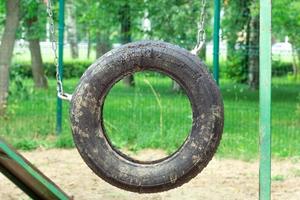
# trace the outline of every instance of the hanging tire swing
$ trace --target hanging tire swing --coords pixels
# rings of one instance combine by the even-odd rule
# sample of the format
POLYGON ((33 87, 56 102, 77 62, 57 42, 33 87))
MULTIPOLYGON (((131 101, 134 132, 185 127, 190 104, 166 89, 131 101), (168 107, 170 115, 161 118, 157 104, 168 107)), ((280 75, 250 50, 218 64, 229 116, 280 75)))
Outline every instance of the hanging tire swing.
POLYGON ((128 44, 107 53, 95 62, 83 75, 72 97, 70 114, 74 139, 77 148, 82 157, 89 167, 100 177, 111 184, 126 190, 143 193, 165 191, 179 186, 196 176, 208 163, 212 158, 219 144, 223 128, 223 106, 219 91, 214 81, 205 68, 204 64, 195 56, 180 47, 163 42, 144 41, 128 44), (128 157, 117 150, 112 146, 106 134, 103 123, 103 105, 106 96, 114 84, 126 76, 143 70, 150 70, 162 72, 178 82, 185 91, 190 101, 193 112, 193 122, 192 129, 188 137, 180 149, 175 153, 164 159, 152 162, 141 162, 128 157))
MULTIPOLYGON (((218 88, 205 66, 196 55, 201 48, 205 41, 204 21, 206 0, 202 0, 202 7, 198 33, 197 44, 192 53, 175 45, 159 41, 146 41, 131 43, 112 50, 104 55, 91 65, 83 75, 73 95, 69 95, 63 92, 62 79, 57 62, 56 71, 58 98, 71 101, 70 116, 74 142, 81 156, 88 166, 100 177, 109 183, 120 188, 130 191, 142 193, 159 192, 168 190, 180 186, 194 177, 204 169, 215 153, 221 139, 224 121, 223 104, 218 88), (159 160, 148 162, 139 161, 129 157, 115 148, 109 140, 104 127, 103 116, 103 105, 106 97, 113 85, 126 76, 145 70, 150 70, 166 74, 178 83, 188 96, 192 109, 193 124, 190 133, 184 143, 176 152, 169 156, 159 160)), ((49 0, 47 5, 50 22, 50 33, 56 61, 57 60, 55 36, 51 0, 49 0)))

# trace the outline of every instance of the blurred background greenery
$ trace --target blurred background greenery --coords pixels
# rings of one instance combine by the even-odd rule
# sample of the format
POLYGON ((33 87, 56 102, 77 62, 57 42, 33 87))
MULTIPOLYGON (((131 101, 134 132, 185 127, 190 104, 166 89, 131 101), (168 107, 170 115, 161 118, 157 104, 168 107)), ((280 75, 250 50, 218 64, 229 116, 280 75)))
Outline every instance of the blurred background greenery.
MULTIPOLYGON (((55 147, 70 148, 74 146, 70 129, 68 114, 68 103, 63 104, 63 130, 60 136, 55 135, 56 106, 55 65, 49 37, 46 7, 42 1, 31 0, 25 1, 12 0, 18 7, 18 16, 16 20, 16 34, 7 31, 6 23, 14 21, 8 1, 0 1, 0 34, 1 38, 0 55, 5 55, 9 50, 7 43, 9 39, 15 41, 11 62, 8 66, 1 63, 0 73, 5 75, 4 70, 9 68, 8 97, 1 100, 0 135, 17 148, 27 150, 38 148, 51 148, 55 147)), ((192 50, 196 42, 197 26, 201 9, 199 0, 118 0, 114 1, 102 0, 66 0, 65 15, 64 76, 66 91, 73 91, 80 77, 93 61, 111 49, 132 41, 145 40, 163 40, 192 50)), ((231 1, 223 0, 221 18, 220 79, 220 88, 224 99, 225 109, 225 127, 222 141, 218 152, 219 156, 247 159, 256 158, 258 154, 259 137, 258 130, 258 94, 259 60, 258 56, 259 28, 258 1, 252 0, 231 1)), ((174 151, 183 143, 191 127, 191 110, 188 99, 183 91, 175 87, 171 79, 162 74, 146 72, 136 74, 115 85, 107 97, 104 108, 105 128, 114 145, 119 148, 125 148, 135 151, 145 148, 161 148, 170 153, 174 151)), ((273 2, 273 41, 272 52, 273 56, 272 107, 272 138, 273 156, 278 157, 300 156, 300 79, 299 75, 300 45, 299 33, 300 29, 300 1, 277 0, 273 2)), ((206 25, 207 41, 199 56, 207 65, 209 71, 212 67, 213 2, 209 1, 206 16, 206 25)), ((54 1, 54 20, 58 22, 58 2, 54 1)), ((2 78, 1 85, 7 83, 2 78)), ((0 93, 5 93, 2 88, 0 93)))

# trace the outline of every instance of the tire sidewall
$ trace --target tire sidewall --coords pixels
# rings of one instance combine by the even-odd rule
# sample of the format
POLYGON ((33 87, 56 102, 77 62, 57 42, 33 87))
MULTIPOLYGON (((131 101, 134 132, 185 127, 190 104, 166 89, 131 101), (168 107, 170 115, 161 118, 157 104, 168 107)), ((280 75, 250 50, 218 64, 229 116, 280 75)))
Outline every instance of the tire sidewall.
POLYGON ((143 41, 122 46, 109 52, 96 61, 83 75, 73 95, 71 103, 70 115, 72 126, 73 137, 77 148, 81 156, 91 169, 99 176, 108 182, 116 186, 130 191, 139 192, 159 192, 180 186, 201 172, 212 158, 220 141, 223 128, 224 117, 222 99, 219 91, 215 83, 203 64, 199 59, 182 48, 163 42, 143 41), (152 70, 164 73, 179 83, 186 92, 191 104, 193 112, 193 123, 191 132, 186 140, 180 149, 169 157, 158 162, 148 163, 139 163, 121 154, 112 146, 107 137, 103 123, 102 114, 104 101, 106 96, 114 84, 126 76, 144 70, 152 70))

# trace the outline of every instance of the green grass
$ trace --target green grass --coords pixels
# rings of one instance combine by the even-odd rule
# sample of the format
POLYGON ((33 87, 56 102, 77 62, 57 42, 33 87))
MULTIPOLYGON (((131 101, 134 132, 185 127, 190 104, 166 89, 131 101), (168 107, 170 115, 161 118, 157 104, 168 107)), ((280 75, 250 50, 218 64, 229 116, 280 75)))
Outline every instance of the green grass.
MULTIPOLYGON (((115 86, 107 97, 104 109, 105 127, 112 142, 116 147, 138 150, 144 148, 161 148, 166 150, 170 153, 176 150, 184 141, 191 127, 191 110, 187 99, 184 94, 171 92, 171 80, 165 77, 140 74, 135 76, 136 84, 134 88, 126 87, 120 83, 115 86)), ((74 146, 71 134, 68 113, 68 102, 63 103, 63 134, 56 138, 55 131, 56 113, 55 80, 49 80, 49 90, 34 90, 32 80, 24 80, 24 88, 17 93, 15 84, 11 84, 8 112, 5 117, 0 118, 0 136, 4 138, 18 148, 27 150, 41 147, 46 148, 58 147, 63 148, 69 148, 74 146)), ((223 137, 217 155, 223 157, 246 159, 257 158, 259 145, 258 120, 259 115, 258 104, 258 92, 250 90, 246 85, 234 84, 227 80, 221 80, 221 87, 225 108, 225 125, 223 137)), ((299 83, 284 77, 273 79, 272 130, 272 156, 277 157, 300 157, 300 114, 299 83)), ((76 85, 78 80, 65 80, 66 91, 72 91, 76 85)))
POLYGON ((282 175, 274 175, 276 176, 272 176, 272 181, 276 181, 281 182, 285 180, 285 177, 282 175))
POLYGON ((120 147, 125 146, 131 150, 137 150, 141 148, 160 148, 164 147, 170 153, 181 146, 190 131, 192 124, 192 113, 189 101, 186 95, 182 93, 174 93, 172 90, 172 83, 171 79, 164 77, 157 77, 157 75, 149 74, 146 75, 137 73, 134 88, 125 86, 120 82, 114 86, 105 101, 104 111, 105 127, 114 145, 120 147))

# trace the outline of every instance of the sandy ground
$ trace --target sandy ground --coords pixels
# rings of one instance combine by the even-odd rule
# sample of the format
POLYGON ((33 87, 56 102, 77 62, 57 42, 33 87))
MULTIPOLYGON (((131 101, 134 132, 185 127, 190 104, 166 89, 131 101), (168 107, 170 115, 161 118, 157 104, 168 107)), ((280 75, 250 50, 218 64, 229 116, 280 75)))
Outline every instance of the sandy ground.
MULTIPOLYGON (((182 200, 188 200, 211 199, 215 200, 222 199, 238 200, 258 199, 258 162, 246 162, 237 160, 221 159, 213 159, 205 170, 190 182, 177 189, 162 193, 142 195, 124 191, 114 187, 108 184, 93 174, 93 173, 84 163, 75 149, 71 150, 61 150, 53 149, 51 150, 39 150, 31 152, 26 152, 22 154, 30 160, 41 170, 56 183, 67 193, 73 196, 75 200, 95 199, 112 200, 182 200)), ((291 159, 289 160, 273 161, 272 177, 273 175, 272 192, 272 199, 277 200, 287 200, 300 199, 300 159, 291 159)), ((0 200, 19 199, 29 199, 26 195, 11 183, 4 176, 0 174, 0 200)), ((155 150, 145 150, 136 155, 139 158, 151 158, 160 157, 164 155, 163 151, 155 150)))

